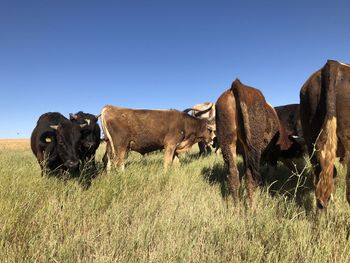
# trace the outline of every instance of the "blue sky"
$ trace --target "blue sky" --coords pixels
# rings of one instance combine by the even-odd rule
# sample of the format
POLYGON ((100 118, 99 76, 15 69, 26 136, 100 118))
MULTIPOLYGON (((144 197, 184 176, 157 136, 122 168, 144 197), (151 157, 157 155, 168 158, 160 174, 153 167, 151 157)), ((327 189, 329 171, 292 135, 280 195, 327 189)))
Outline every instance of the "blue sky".
POLYGON ((2 124, 0 130, 0 138, 18 138, 29 137, 40 115, 49 111, 58 111, 65 115, 82 110, 97 115, 105 104, 137 108, 170 108, 183 109, 203 101, 215 101, 223 91, 227 89, 235 78, 239 78, 243 83, 260 89, 273 106, 299 102, 299 89, 307 78, 330 58, 350 63, 350 1, 151 1, 31 1, 1 0, 0 5, 0 110, 2 114, 2 124))

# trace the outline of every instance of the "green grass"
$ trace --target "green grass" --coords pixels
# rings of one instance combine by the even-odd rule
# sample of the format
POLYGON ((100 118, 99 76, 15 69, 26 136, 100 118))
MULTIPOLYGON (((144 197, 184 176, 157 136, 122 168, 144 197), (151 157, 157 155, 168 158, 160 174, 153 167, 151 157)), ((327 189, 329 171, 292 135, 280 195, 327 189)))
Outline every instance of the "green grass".
MULTIPOLYGON (((143 157, 135 153, 130 153, 124 172, 101 173, 92 183, 91 187, 85 191, 76 179, 65 181, 54 178, 41 177, 39 167, 30 150, 9 150, 0 152, 0 262, 350 262, 350 241, 348 241, 350 212, 344 193, 344 171, 341 169, 337 182, 335 198, 326 213, 315 213, 313 192, 308 191, 307 183, 301 187, 298 196, 294 195, 293 180, 285 181, 289 176, 287 170, 280 168, 264 187, 257 189, 255 196, 255 209, 248 208, 243 187, 241 193, 241 199, 235 206, 227 192, 222 157, 214 154, 204 158, 197 158, 195 148, 192 152, 180 158, 181 165, 164 172, 162 166, 162 153, 151 154, 143 157), (278 178, 279 182, 272 183, 278 178)), ((101 149, 97 159, 101 160, 101 149)))

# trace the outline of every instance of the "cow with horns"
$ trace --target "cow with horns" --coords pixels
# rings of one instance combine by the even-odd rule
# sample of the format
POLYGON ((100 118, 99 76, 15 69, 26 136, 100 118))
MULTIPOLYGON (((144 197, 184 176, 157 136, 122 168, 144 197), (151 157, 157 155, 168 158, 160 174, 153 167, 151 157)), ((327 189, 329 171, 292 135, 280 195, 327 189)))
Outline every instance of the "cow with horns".
POLYGON ((42 171, 42 175, 46 173, 58 175, 62 175, 63 172, 67 171, 72 176, 77 176, 79 173, 79 151, 82 134, 82 129, 86 127, 87 123, 80 124, 72 122, 58 112, 49 112, 40 116, 34 129, 31 136, 31 148, 38 161, 42 171))
POLYGON ((190 113, 191 111, 191 115, 200 119, 206 119, 211 126, 213 133, 213 139, 212 143, 208 144, 203 141, 198 142, 199 151, 199 155, 205 155, 211 153, 212 150, 211 147, 217 147, 213 143, 217 142, 215 137, 216 135, 215 110, 215 104, 211 102, 203 102, 205 103, 201 103, 197 104, 190 108, 185 109, 184 112, 186 113, 190 113))
POLYGON ((176 110, 157 110, 133 109, 111 106, 108 105, 103 108, 101 114, 101 122, 103 131, 107 139, 107 147, 106 154, 104 159, 107 163, 109 168, 111 163, 118 168, 124 169, 124 160, 128 151, 130 150, 145 154, 157 150, 164 149, 164 167, 165 169, 171 164, 178 154, 186 151, 190 149, 192 145, 200 141, 204 141, 208 143, 212 140, 212 131, 207 120, 197 118, 176 110))
POLYGON ((98 123, 98 119, 101 115, 94 115, 80 111, 74 114, 70 114, 70 119, 72 123, 76 123, 80 125, 86 124, 81 131, 81 137, 80 146, 78 151, 79 157, 83 164, 88 163, 95 167, 95 157, 96 151, 100 144, 101 131, 100 127, 98 123))

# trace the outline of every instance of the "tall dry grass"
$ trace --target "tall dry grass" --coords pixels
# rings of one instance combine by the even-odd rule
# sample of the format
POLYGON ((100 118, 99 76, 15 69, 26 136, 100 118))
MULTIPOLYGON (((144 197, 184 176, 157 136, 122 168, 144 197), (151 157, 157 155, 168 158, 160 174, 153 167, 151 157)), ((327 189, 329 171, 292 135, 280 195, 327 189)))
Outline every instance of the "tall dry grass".
MULTIPOLYGON (((267 176, 266 185, 255 192, 255 211, 246 207, 245 192, 242 186, 241 201, 234 205, 228 195, 222 158, 214 154, 204 158, 198 158, 195 150, 182 157, 180 167, 172 167, 168 172, 164 172, 162 166, 162 152, 143 157, 134 153, 129 154, 125 172, 102 173, 93 181, 91 187, 85 191, 78 180, 65 181, 54 178, 41 177, 39 167, 29 149, 21 150, 0 150, 0 262, 350 262, 349 222, 350 214, 348 205, 345 200, 344 187, 344 172, 341 167, 337 182, 335 199, 326 213, 319 215, 315 213, 313 194, 307 181, 301 185, 300 178, 290 177, 289 172, 282 167, 277 168, 272 179, 267 176), (299 191, 294 195, 293 187, 299 178, 299 191)), ((102 148, 97 156, 101 160, 102 148)))

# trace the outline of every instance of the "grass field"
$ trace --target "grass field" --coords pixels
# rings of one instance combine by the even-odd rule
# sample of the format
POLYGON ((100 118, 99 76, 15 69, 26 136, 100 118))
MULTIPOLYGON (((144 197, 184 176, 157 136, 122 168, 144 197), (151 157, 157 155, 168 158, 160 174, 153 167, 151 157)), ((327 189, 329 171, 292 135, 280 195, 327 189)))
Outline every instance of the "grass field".
MULTIPOLYGON (((310 182, 303 183, 305 178, 299 178, 299 191, 294 192, 297 175, 287 182, 288 171, 280 167, 266 185, 255 192, 255 209, 247 208, 243 187, 240 201, 235 205, 227 194, 222 157, 214 154, 204 158, 196 157, 197 148, 180 158, 181 165, 164 172, 162 168, 162 152, 143 157, 135 153, 130 154, 124 172, 101 173, 93 182, 89 189, 84 190, 77 180, 64 181, 59 179, 40 176, 39 167, 26 142, 0 140, 0 262, 350 262, 350 243, 349 239, 350 209, 345 199, 344 186, 344 172, 341 166, 337 180, 335 199, 326 212, 319 214, 315 212, 313 193, 308 187, 310 182)), ((97 155, 100 162, 102 154, 102 148, 97 155)))

